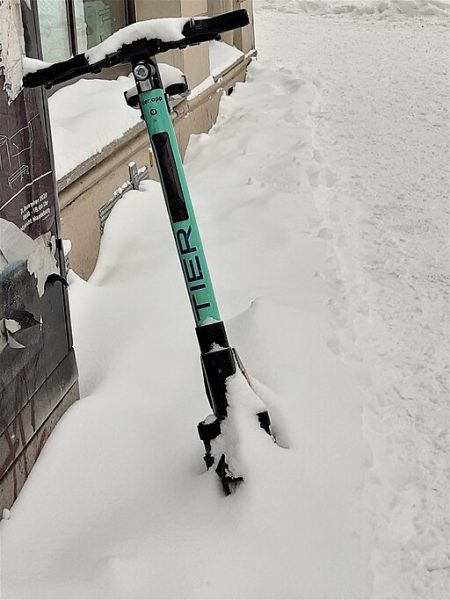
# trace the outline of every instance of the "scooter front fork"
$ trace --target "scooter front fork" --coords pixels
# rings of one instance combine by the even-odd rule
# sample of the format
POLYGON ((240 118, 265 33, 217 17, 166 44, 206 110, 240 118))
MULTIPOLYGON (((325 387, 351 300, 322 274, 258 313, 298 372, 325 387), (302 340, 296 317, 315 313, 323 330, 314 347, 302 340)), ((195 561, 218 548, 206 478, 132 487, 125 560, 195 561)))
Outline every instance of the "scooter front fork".
MULTIPOLYGON (((229 495, 243 481, 242 477, 234 474, 229 467, 225 454, 221 454, 220 458, 212 456, 212 443, 222 432, 222 424, 228 415, 228 408, 226 384, 227 378, 235 374, 238 368, 251 386, 249 378, 235 349, 229 346, 223 321, 212 324, 196 328, 197 337, 199 342, 201 353, 201 362, 206 392, 213 414, 198 424, 198 432, 205 448, 204 460, 208 469, 216 463, 216 472, 220 478, 225 494, 229 495)), ((261 411, 257 416, 261 427, 271 436, 270 419, 268 411, 261 411)))
MULTIPOLYGON (((206 391, 213 414, 198 425, 199 435, 205 446, 205 461, 209 469, 216 462, 216 470, 222 482, 225 493, 229 494, 243 478, 232 475, 224 455, 214 458, 211 444, 221 433, 221 426, 227 414, 226 380, 239 369, 246 375, 236 351, 230 347, 223 323, 220 316, 186 180, 174 130, 156 61, 151 57, 132 64, 141 112, 147 127, 155 157, 171 225, 196 325, 196 331, 201 353, 201 362, 206 391)), ((258 416, 261 426, 270 433, 269 416, 265 411, 258 416)))

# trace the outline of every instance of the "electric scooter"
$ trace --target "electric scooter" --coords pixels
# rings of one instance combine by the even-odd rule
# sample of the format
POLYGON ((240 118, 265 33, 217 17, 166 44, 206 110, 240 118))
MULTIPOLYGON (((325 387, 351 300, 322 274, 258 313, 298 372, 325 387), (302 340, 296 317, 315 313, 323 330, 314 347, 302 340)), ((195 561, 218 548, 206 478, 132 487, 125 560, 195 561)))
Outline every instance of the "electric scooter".
MULTIPOLYGON (((158 170, 171 225, 196 326, 196 332, 201 354, 201 364, 206 392, 213 414, 198 425, 198 432, 205 448, 204 459, 208 469, 214 465, 221 480, 224 491, 228 496, 243 480, 242 475, 233 473, 227 461, 226 452, 216 457, 212 451, 212 443, 221 433, 223 424, 227 416, 227 378, 235 374, 239 369, 251 384, 236 350, 230 347, 225 328, 219 312, 186 180, 170 113, 169 96, 187 94, 186 80, 174 83, 164 89, 156 58, 158 54, 174 49, 179 49, 211 40, 220 39, 220 33, 248 25, 249 19, 246 10, 238 10, 210 18, 180 18, 160 19, 136 23, 123 28, 95 47, 66 61, 52 64, 41 63, 36 70, 25 75, 23 81, 26 87, 44 86, 48 88, 88 73, 97 73, 104 69, 123 63, 131 63, 136 86, 124 95, 129 106, 139 107, 147 127, 158 170)), ((271 436, 270 419, 267 411, 263 410, 255 415, 262 429, 271 436)))

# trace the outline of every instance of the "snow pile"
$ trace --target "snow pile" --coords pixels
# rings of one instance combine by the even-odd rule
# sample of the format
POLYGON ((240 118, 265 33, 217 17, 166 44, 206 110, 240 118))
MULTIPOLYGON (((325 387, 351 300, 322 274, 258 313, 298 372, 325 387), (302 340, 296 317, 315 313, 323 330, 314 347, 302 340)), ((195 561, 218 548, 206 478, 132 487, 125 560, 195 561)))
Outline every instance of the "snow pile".
MULTIPOLYGON (((121 76, 114 80, 98 79, 82 79, 55 92, 49 99, 49 106, 55 162, 56 178, 60 179, 69 173, 84 161, 101 152, 108 144, 118 139, 141 120, 140 111, 132 108, 126 104, 123 93, 134 87, 134 80, 131 74, 129 77, 121 76)), ((181 70, 163 63, 159 65, 163 82, 165 86, 180 80, 181 70)), ((27 58, 27 65, 34 66, 35 61, 29 63, 27 58)))
MULTIPOLYGON (((128 77, 121 76, 114 80, 94 79, 82 79, 55 92, 49 99, 49 106, 55 161, 56 178, 61 179, 86 160, 101 152, 107 145, 118 139, 140 121, 140 112, 128 106, 122 94, 135 86, 132 75, 128 77)), ((211 76, 192 90, 189 97, 193 98, 215 83, 212 76, 217 76, 243 56, 243 53, 225 43, 215 41, 210 43, 211 76)), ((159 67, 165 87, 180 80, 182 76, 180 69, 161 62, 159 67)), ((25 72, 33 72, 50 64, 26 57, 24 61, 25 72)))
POLYGON ((140 121, 140 113, 126 104, 123 93, 135 85, 132 77, 119 76, 116 80, 108 80, 98 79, 94 80, 82 79, 71 85, 64 87, 53 94, 49 99, 49 107, 51 122, 52 137, 54 149, 56 178, 60 179, 69 173, 80 164, 94 155, 102 151, 104 147, 121 136, 140 121))
POLYGON ((226 43, 218 41, 209 41, 209 47, 210 69, 211 75, 217 77, 224 71, 237 61, 243 57, 243 52, 232 46, 226 43))
MULTIPOLYGON (((214 459, 214 469, 220 464, 221 457, 225 458, 227 467, 226 472, 231 474, 233 478, 242 479, 247 485, 249 473, 257 483, 260 475, 264 476, 267 472, 277 468, 278 457, 274 437, 261 428, 258 415, 266 412, 267 408, 247 379, 239 370, 235 375, 227 379, 227 390, 228 412, 227 417, 221 424, 221 434, 212 440, 210 454, 214 459), (268 465, 273 462, 273 469, 268 465)), ((214 414, 209 417, 214 419, 214 414)))
POLYGON ((216 473, 203 470, 203 445, 197 437, 196 425, 209 412, 199 364, 193 321, 159 185, 146 181, 141 191, 130 192, 117 204, 107 222, 96 272, 87 284, 71 274, 71 304, 83 399, 68 411, 51 437, 7 521, 1 524, 4 594, 40 597, 175 597, 196 598, 237 597, 365 597, 371 588, 367 554, 361 539, 360 494, 368 457, 361 431, 362 388, 355 381, 355 373, 327 346, 333 334, 327 285, 317 272, 326 269, 327 241, 317 236, 318 217, 312 203, 307 169, 312 157, 312 136, 306 121, 316 97, 316 87, 288 70, 274 71, 267 62, 252 66, 247 85, 238 84, 235 94, 222 100, 220 116, 210 135, 195 136, 188 149, 186 166, 211 272, 229 336, 250 373, 262 383, 252 381, 269 410, 279 445, 275 445, 245 408, 255 397, 241 376, 229 382, 232 419, 239 431, 239 458, 245 481, 234 496, 225 499, 216 473), (273 119, 266 119, 269 105, 273 119))
POLYGON ((331 0, 286 0, 281 3, 276 0, 259 0, 258 9, 275 9, 280 12, 295 14, 305 13, 312 16, 325 16, 329 15, 336 16, 340 15, 377 17, 382 19, 396 16, 419 17, 440 17, 448 20, 450 16, 450 2, 446 0, 331 0))

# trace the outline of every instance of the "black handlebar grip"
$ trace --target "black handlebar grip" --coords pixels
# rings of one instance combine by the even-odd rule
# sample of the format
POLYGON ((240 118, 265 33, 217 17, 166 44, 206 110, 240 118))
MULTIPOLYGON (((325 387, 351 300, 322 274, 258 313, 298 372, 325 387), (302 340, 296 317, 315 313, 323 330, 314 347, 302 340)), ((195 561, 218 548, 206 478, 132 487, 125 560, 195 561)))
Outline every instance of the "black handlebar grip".
POLYGON ((180 43, 189 44, 198 43, 212 39, 220 33, 249 25, 249 17, 246 9, 240 9, 210 18, 192 19, 185 24, 182 32, 186 39, 176 41, 165 44, 158 39, 152 40, 140 39, 130 44, 123 46, 121 50, 108 55, 98 63, 90 64, 84 54, 79 54, 67 60, 56 63, 44 68, 26 74, 23 78, 23 86, 28 87, 44 86, 48 88, 58 84, 88 73, 96 73, 103 69, 125 62, 129 62, 131 58, 141 55, 153 55, 169 49, 182 47, 180 43), (123 52, 128 47, 128 53, 123 52), (151 41, 157 43, 152 46, 151 41))
POLYGON ((85 73, 90 72, 91 68, 84 54, 80 54, 65 61, 59 62, 33 72, 27 73, 23 78, 23 85, 26 87, 37 87, 42 85, 49 87, 55 84, 85 73))
POLYGON ((185 37, 198 34, 218 34, 238 28, 243 27, 249 24, 249 17, 245 8, 209 18, 199 19, 192 18, 184 27, 182 32, 185 37))

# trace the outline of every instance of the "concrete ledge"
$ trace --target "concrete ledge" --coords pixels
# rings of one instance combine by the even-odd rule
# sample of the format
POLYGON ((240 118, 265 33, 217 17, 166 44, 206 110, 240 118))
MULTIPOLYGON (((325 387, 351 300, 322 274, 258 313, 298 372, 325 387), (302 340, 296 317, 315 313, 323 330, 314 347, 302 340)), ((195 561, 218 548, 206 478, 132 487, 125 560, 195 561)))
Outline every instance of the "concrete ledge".
MULTIPOLYGON (((149 143, 145 125, 141 122, 119 138, 104 148, 101 153, 95 155, 57 182, 61 212, 62 237, 72 240, 72 250, 69 257, 71 266, 82 277, 87 279, 94 270, 98 255, 100 243, 100 222, 98 211, 112 196, 113 192, 128 179, 128 164, 132 159, 140 166, 146 164, 149 168, 150 177, 157 180, 157 174, 149 153, 149 143)), ((232 88, 236 82, 245 80, 247 68, 252 59, 252 54, 243 57, 220 74, 209 88, 192 98, 181 101, 174 107, 174 126, 182 156, 184 156, 191 134, 207 132, 216 121, 222 94, 232 88)))
POLYGON ((72 171, 62 178, 57 182, 60 210, 64 209, 79 197, 88 189, 92 187, 102 180, 110 172, 119 164, 121 165, 126 161, 126 166, 133 155, 144 146, 148 146, 148 138, 146 129, 143 123, 141 122, 129 130, 119 139, 114 141, 107 146, 99 153, 94 155, 79 165, 72 171))

